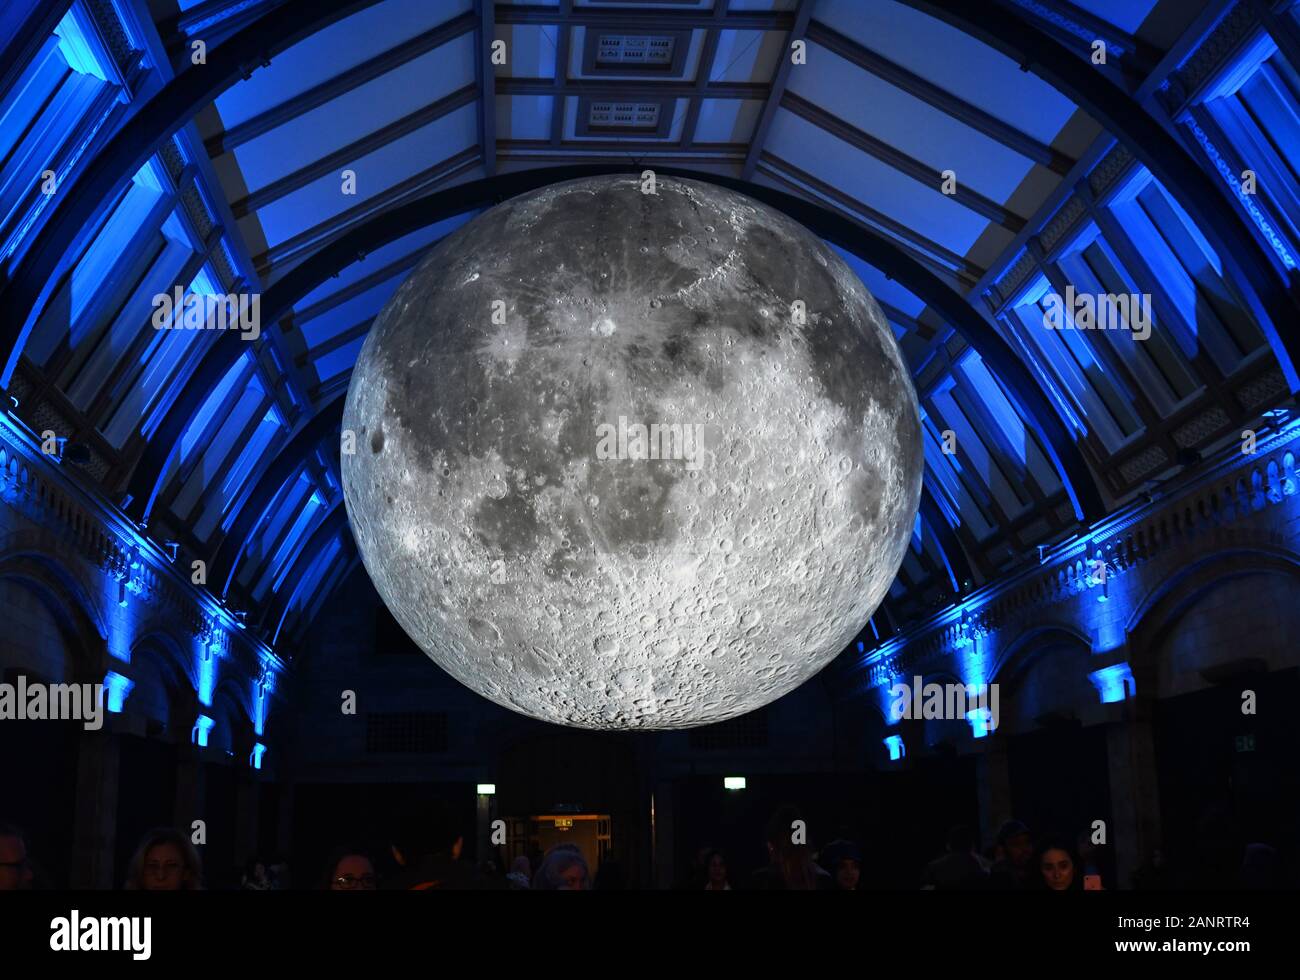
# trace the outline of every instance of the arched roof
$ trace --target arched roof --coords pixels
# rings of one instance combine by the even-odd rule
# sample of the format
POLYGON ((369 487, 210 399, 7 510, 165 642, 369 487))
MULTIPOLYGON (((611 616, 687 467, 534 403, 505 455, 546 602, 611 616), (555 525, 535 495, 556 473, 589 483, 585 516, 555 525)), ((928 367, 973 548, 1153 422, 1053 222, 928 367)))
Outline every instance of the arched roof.
POLYGON ((1270 120, 1268 100, 1296 99, 1297 19, 1260 4, 1204 0, 1005 0, 975 5, 902 0, 538 0, 11 0, 0 14, 0 379, 20 415, 58 421, 88 452, 85 474, 153 532, 212 564, 209 583, 279 646, 291 646, 356 560, 341 504, 336 427, 351 368, 372 318, 429 246, 499 199, 592 169, 653 169, 727 183, 787 211, 838 248, 882 305, 913 371, 925 416, 926 494, 913 546, 873 630, 878 634, 1064 539, 1288 399, 1298 387, 1296 133, 1270 120), (1045 303, 1064 291, 1149 296, 1155 326, 1149 338, 1042 329, 1045 303), (262 303, 262 335, 153 328, 156 295, 256 293, 262 303), (1265 188, 1247 195, 1231 180, 1249 163, 1265 188))

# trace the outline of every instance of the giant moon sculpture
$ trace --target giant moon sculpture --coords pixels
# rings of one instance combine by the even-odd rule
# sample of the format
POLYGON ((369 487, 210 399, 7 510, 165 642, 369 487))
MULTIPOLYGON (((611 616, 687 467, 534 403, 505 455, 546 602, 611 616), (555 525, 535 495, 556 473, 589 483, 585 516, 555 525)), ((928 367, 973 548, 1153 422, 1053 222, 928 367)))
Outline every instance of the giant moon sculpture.
POLYGON ((365 568, 394 617, 427 654, 460 682, 500 705, 546 721, 588 729, 673 729, 721 721, 768 703, 814 675, 852 640, 887 593, 912 534, 924 469, 918 409, 910 377, 881 309, 840 256, 802 226, 752 199, 710 184, 660 177, 653 193, 635 176, 575 180, 516 197, 475 218, 435 246, 380 313, 361 350, 346 399, 342 469, 346 507, 365 568))

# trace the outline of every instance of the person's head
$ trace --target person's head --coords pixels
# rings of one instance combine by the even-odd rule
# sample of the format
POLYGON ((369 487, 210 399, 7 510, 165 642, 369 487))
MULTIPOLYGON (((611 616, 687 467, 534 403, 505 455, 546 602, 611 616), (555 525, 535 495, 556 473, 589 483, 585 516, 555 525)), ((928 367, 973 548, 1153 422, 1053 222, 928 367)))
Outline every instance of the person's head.
POLYGON ((246 862, 244 870, 244 875, 247 880, 263 882, 267 880, 267 873, 266 866, 262 859, 257 857, 252 857, 246 862))
POLYGON ((411 807, 397 817, 392 828, 389 841, 394 860, 401 866, 412 867, 422 860, 433 857, 447 857, 454 861, 460 858, 464 842, 463 833, 450 807, 444 803, 435 802, 411 807))
POLYGON ((561 844, 548 851, 539 868, 533 883, 533 888, 541 890, 586 890, 590 888, 590 877, 587 864, 580 851, 573 845, 561 844))
POLYGON ((765 838, 771 863, 779 869, 785 888, 793 890, 815 890, 817 870, 812 861, 810 847, 805 843, 795 843, 806 840, 803 835, 806 825, 798 808, 791 805, 785 805, 778 808, 769 819, 765 831, 765 838))
POLYGON ((1082 888, 1082 873, 1078 854, 1072 841, 1069 837, 1061 835, 1050 835, 1041 840, 1034 852, 1031 865, 1041 879, 1042 886, 1049 890, 1062 891, 1082 888))
POLYGON ((727 884, 728 879, 725 859, 720 851, 714 850, 707 855, 704 863, 707 884, 715 888, 720 888, 727 884))
POLYGON ((1000 827, 994 847, 999 857, 1005 859, 1012 867, 1023 868, 1029 864, 1034 852, 1033 838, 1027 826, 1018 820, 1009 820, 1000 827))
POLYGON ((519 855, 512 861, 511 874, 520 874, 527 878, 531 876, 531 866, 528 856, 519 855))
POLYGON ((356 850, 343 850, 336 853, 329 867, 327 887, 330 890, 352 891, 357 890, 376 890, 377 879, 373 863, 368 856, 356 850))
POLYGON ((129 864, 126 886, 127 890, 155 890, 159 891, 196 890, 201 889, 202 867, 198 853, 185 835, 171 828, 158 828, 145 835, 129 864))
POLYGON ((29 864, 27 846, 24 834, 19 828, 11 824, 0 822, 0 891, 26 890, 32 888, 33 872, 29 864))
POLYGON ((860 849, 852 841, 839 840, 831 843, 822 850, 820 857, 823 868, 832 875, 837 890, 857 890, 860 881, 862 857, 860 849))

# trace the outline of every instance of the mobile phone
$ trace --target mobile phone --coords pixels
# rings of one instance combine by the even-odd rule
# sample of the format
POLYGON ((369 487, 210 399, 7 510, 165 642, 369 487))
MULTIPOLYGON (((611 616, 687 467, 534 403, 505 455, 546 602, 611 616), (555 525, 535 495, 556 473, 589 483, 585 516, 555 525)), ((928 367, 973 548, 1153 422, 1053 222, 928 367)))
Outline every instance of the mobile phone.
POLYGON ((1084 884, 1084 890, 1102 890, 1101 875, 1092 874, 1085 875, 1083 880, 1084 884))

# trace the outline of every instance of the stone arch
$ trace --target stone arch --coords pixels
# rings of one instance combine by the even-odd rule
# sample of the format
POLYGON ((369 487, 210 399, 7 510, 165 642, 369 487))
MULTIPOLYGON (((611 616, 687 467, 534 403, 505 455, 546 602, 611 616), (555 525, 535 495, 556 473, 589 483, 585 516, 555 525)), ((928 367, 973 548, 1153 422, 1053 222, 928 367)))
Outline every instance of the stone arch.
MULTIPOLYGON (((922 752, 953 752, 970 737, 970 724, 965 718, 913 718, 900 719, 894 725, 902 735, 907 752, 913 756, 922 752)), ((924 698, 924 688, 932 683, 945 687, 951 684, 964 686, 965 680, 955 671, 950 663, 939 663, 927 670, 918 668, 896 676, 884 687, 880 710, 888 726, 893 698, 891 691, 894 684, 905 684, 910 692, 916 687, 916 678, 920 677, 921 693, 913 696, 924 698)))
POLYGON ((999 727, 1005 733, 1032 731, 1052 718, 1081 718, 1095 702, 1095 693, 1088 678, 1092 648, 1091 639, 1072 623, 1053 621, 1037 624, 1021 633, 1002 650, 994 664, 990 680, 998 685, 999 727))
POLYGON ((1149 641, 1176 620, 1191 602, 1223 580, 1257 573, 1275 572, 1300 579, 1300 555, 1289 549, 1270 544, 1241 542, 1228 544, 1186 566, 1148 591, 1135 607, 1125 625, 1125 633, 1131 643, 1142 640, 1149 641), (1243 558, 1255 559, 1254 565, 1241 564, 1243 558))
POLYGON ((190 728, 199 709, 197 687, 192 657, 186 654, 185 645, 166 629, 153 627, 136 638, 131 650, 131 676, 135 686, 127 700, 127 713, 142 716, 161 728, 171 740, 183 743, 188 741, 190 728))
POLYGON ((48 547, 39 547, 35 533, 21 533, 8 536, 0 547, 0 582, 9 581, 35 596, 57 625, 71 655, 71 662, 65 665, 66 680, 92 683, 102 681, 108 658, 107 632, 104 622, 88 591, 69 566, 49 551, 48 547))
MULTIPOLYGON (((1287 581, 1291 589, 1300 595, 1300 555, 1289 549, 1241 534, 1217 550, 1182 568, 1150 590, 1137 605, 1126 624, 1129 659, 1139 690, 1155 691, 1160 681, 1162 668, 1172 668, 1172 663, 1161 663, 1173 653, 1165 648, 1181 623, 1213 594, 1241 588, 1240 580, 1249 577, 1280 578, 1287 581)), ((1226 617, 1242 643, 1224 645, 1228 655, 1222 661, 1248 656, 1257 650, 1250 637, 1256 621, 1241 615, 1226 617)), ((1215 643, 1201 643, 1200 648, 1219 649, 1215 643)), ((1284 610, 1293 607, 1289 601, 1282 604, 1284 610)))
POLYGON ((223 678, 214 692, 211 706, 204 712, 214 719, 214 725, 210 734, 208 745, 231 755, 236 763, 245 763, 256 740, 254 733, 252 719, 235 678, 223 678))
POLYGON ((233 705, 239 709, 245 719, 251 721, 253 714, 251 687, 251 682, 248 678, 231 673, 224 673, 214 691, 214 701, 221 696, 228 698, 233 705))
POLYGON ((1029 668, 1032 662, 1052 647, 1076 643, 1091 650, 1091 639, 1071 622, 1063 621, 1048 621, 1038 623, 1019 634, 999 651, 990 674, 990 680, 1010 684, 1016 675, 1029 668))

